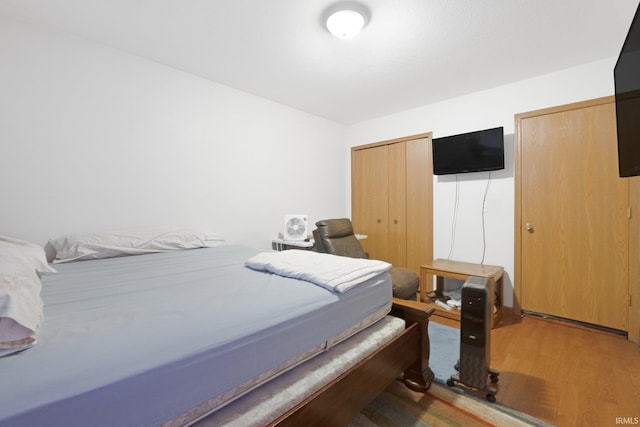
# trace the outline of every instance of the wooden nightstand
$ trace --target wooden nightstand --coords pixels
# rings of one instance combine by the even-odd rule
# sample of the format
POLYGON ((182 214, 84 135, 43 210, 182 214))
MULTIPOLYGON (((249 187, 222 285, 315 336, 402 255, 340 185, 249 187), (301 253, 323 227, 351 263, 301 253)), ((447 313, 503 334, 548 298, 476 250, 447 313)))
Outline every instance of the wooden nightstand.
MULTIPOLYGON (((425 264, 420 267, 420 288, 419 290, 420 300, 426 302, 436 302, 426 294, 432 290, 427 290, 427 284, 433 283, 432 277, 436 275, 436 283, 435 298, 443 296, 444 284, 444 278, 451 278, 465 281, 471 276, 484 277, 488 279, 490 288, 489 295, 495 295, 494 310, 492 321, 492 329, 496 326, 502 315, 503 293, 503 275, 504 271, 503 267, 499 266, 469 263, 442 259, 436 259, 430 264, 425 264)), ((456 309, 447 310, 434 303, 436 310, 434 315, 460 321, 460 310, 456 309)))

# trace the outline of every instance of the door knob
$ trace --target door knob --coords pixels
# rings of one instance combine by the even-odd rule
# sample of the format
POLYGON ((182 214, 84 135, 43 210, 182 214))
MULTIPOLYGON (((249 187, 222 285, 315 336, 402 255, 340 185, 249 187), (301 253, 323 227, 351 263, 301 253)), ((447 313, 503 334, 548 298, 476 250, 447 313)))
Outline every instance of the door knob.
POLYGON ((534 228, 533 224, 529 223, 526 223, 525 226, 525 230, 531 233, 533 233, 534 232, 534 228))

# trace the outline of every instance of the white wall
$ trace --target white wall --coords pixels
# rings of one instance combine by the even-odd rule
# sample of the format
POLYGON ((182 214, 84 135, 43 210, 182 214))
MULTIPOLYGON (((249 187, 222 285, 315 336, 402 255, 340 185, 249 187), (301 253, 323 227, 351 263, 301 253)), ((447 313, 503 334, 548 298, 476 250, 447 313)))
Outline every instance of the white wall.
MULTIPOLYGON (((47 239, 61 234, 146 225, 192 226, 222 233, 230 240, 266 248, 281 227, 284 213, 309 213, 311 222, 323 218, 350 215, 349 147, 429 131, 436 137, 504 125, 507 169, 493 173, 486 204, 486 263, 504 266, 507 272, 505 303, 512 306, 514 193, 513 164, 513 114, 613 94, 613 59, 602 61, 376 119, 347 127, 70 35, 0 18, 0 232, 44 244, 47 239), (338 165, 327 174, 326 164, 338 165)), ((482 260, 482 200, 487 184, 487 172, 458 176, 460 201, 451 258, 471 262, 482 260)), ((456 185, 454 177, 446 176, 434 180, 434 256, 447 259, 451 249, 456 185)))
POLYGON ((75 36, 0 18, 0 232, 44 244, 51 237, 68 233, 142 226, 190 226, 223 233, 227 239, 265 248, 282 228, 285 213, 307 213, 311 220, 344 215, 348 207, 348 169, 344 144, 345 126, 334 123, 75 36), (327 174, 325 164, 341 165, 327 174))
MULTIPOLYGON (((504 266, 506 272, 505 291, 505 304, 513 307, 514 238, 514 114, 610 95, 614 94, 613 69, 616 60, 612 58, 563 71, 422 107, 354 125, 347 129, 347 142, 349 147, 431 131, 434 138, 493 127, 503 126, 505 133, 505 170, 493 172, 485 206, 486 251, 484 263, 504 266)), ((482 259, 483 246, 482 203, 487 183, 488 173, 458 174, 459 188, 459 202, 454 240, 452 234, 456 188, 456 176, 439 176, 434 178, 434 257, 479 263, 482 259), (452 241, 454 249, 450 257, 452 241)))

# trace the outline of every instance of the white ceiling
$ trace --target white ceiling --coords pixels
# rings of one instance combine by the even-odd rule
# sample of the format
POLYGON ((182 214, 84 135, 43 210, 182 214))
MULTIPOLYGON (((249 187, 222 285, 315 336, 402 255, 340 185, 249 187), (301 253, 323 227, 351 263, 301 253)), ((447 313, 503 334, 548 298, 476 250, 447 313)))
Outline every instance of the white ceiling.
POLYGON ((47 25, 94 40, 184 71, 342 123, 350 124, 593 61, 617 56, 638 4, 639 0, 360 0, 371 12, 370 22, 359 36, 348 40, 336 39, 324 29, 320 17, 333 0, 0 0, 0 15, 47 25))

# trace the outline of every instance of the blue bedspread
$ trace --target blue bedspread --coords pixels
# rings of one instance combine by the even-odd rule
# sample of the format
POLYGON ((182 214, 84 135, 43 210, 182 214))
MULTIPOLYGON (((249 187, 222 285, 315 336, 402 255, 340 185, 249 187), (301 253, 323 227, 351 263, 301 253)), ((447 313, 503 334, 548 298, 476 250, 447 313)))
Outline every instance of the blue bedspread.
POLYGON ((333 293, 310 283, 254 271, 243 266, 244 261, 260 251, 240 246, 228 246, 55 265, 59 273, 43 278, 43 293, 45 317, 38 345, 30 350, 0 359, 0 425, 49 426, 149 426, 161 424, 334 336, 389 304, 391 299, 391 284, 386 273, 343 294, 333 293))

